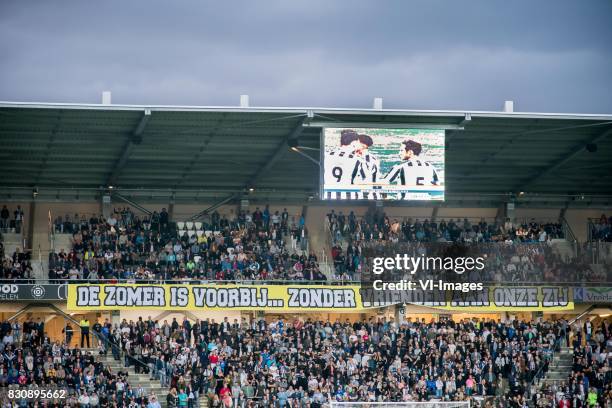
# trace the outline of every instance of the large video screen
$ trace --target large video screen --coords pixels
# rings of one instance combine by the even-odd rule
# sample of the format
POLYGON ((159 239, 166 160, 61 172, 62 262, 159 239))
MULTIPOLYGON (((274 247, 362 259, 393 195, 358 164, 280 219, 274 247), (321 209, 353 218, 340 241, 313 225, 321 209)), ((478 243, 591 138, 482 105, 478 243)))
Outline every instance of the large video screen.
POLYGON ((324 128, 323 135, 322 200, 444 200, 445 182, 445 129, 405 129, 369 128, 324 128))

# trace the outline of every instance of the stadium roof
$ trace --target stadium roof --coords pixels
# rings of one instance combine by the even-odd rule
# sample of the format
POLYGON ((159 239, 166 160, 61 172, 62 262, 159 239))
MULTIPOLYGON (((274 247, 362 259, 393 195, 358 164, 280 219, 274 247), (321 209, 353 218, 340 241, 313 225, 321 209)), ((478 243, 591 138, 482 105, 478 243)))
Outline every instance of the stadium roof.
POLYGON ((1 198, 17 200, 32 194, 35 187, 43 197, 62 199, 97 197, 109 186, 127 196, 148 201, 163 201, 172 196, 178 201, 209 201, 246 195, 255 199, 298 201, 317 196, 319 187, 318 161, 320 142, 320 127, 327 124, 354 126, 443 126, 447 128, 446 185, 448 202, 463 202, 470 197, 492 197, 492 201, 515 194, 549 200, 598 196, 607 201, 612 195, 612 115, 603 115, 468 111, 439 111, 309 108, 208 107, 100 105, 0 102, 0 150, 1 198), (289 147, 297 143, 299 153, 289 147))

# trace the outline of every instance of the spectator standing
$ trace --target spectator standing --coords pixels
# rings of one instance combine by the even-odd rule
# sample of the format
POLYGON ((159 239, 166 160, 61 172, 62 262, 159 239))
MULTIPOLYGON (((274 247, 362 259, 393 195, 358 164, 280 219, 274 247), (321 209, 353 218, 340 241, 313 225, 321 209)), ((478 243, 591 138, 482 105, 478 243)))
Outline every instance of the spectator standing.
POLYGON ((9 218, 10 214, 8 209, 6 205, 5 204, 0 212, 0 226, 2 230, 6 232, 8 230, 9 226, 9 218))
POLYGON ((263 215, 258 206, 256 209, 253 213, 252 216, 252 220, 255 224, 257 229, 261 229, 263 221, 263 215))
POLYGON ((24 214, 23 210, 22 210, 20 205, 18 205, 16 210, 14 212, 15 232, 17 233, 21 233, 21 229, 23 224, 24 214))
POLYGON ((267 229, 269 228, 270 218, 270 214, 269 205, 266 205, 264 209, 263 216, 262 216, 263 218, 264 228, 267 229))
POLYGON ((178 395, 178 407, 183 408, 187 407, 188 403, 188 395, 186 392, 185 388, 181 388, 181 389, 178 395))
POLYGON ((62 332, 65 334, 66 344, 70 345, 71 341, 73 337, 74 332, 72 327, 69 322, 68 322, 62 332))
POLYGON ((22 326, 17 319, 16 319, 12 325, 12 329, 15 343, 16 342, 21 342, 22 326))
POLYGON ((167 230, 168 225, 169 221, 169 213, 168 213, 166 208, 162 208, 162 209, 159 216, 160 224, 160 231, 164 234, 167 230))
POLYGON ((286 237, 288 229, 288 224, 289 216, 288 212, 286 208, 284 208, 282 213, 281 216, 281 227, 283 232, 286 237))
POLYGON ((176 388, 172 388, 167 396, 167 407, 170 408, 177 408, 178 406, 178 396, 176 388))
POLYGON ((81 335, 81 348, 85 347, 84 346, 85 340, 87 344, 87 348, 90 348, 90 340, 89 336, 90 324, 89 320, 85 317, 80 321, 81 335))

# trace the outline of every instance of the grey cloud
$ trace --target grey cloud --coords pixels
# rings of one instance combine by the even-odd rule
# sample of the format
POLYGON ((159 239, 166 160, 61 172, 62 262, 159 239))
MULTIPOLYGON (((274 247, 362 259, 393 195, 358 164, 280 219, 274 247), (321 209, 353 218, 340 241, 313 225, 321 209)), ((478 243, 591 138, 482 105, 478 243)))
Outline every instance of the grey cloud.
POLYGON ((0 61, 0 100, 98 102, 102 90, 112 89, 114 103, 236 105, 239 93, 249 93, 253 104, 262 106, 322 106, 369 107, 373 96, 385 97, 385 107, 443 109, 499 109, 504 99, 515 99, 517 109, 535 111, 611 112, 612 58, 612 4, 606 0, 584 3, 564 1, 475 1, 453 2, 427 1, 276 1, 205 2, 113 1, 100 4, 88 2, 27 2, 7 1, 0 3, 0 48, 4 56, 0 61))

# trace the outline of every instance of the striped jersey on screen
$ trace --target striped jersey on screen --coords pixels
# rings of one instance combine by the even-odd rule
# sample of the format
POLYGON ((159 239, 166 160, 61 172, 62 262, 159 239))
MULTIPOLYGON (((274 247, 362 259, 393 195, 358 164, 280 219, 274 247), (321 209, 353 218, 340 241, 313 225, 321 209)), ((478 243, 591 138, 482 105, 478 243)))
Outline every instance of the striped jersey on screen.
POLYGON ((430 162, 417 159, 409 159, 411 160, 404 161, 394 166, 390 171, 386 177, 388 184, 397 184, 405 186, 425 186, 438 185, 439 181, 438 175, 434 166, 430 162))
POLYGON ((364 181, 369 183, 373 183, 377 182, 379 166, 379 161, 376 156, 369 154, 371 153, 367 153, 361 157, 361 164, 364 171, 363 171, 366 175, 364 181))
POLYGON ((361 164, 361 159, 351 151, 346 149, 337 149, 326 153, 324 181, 326 185, 333 185, 339 187, 352 185, 356 182, 359 183, 359 180, 366 178, 366 174, 361 164))
MULTIPOLYGON (((324 182, 327 188, 336 188, 371 189, 369 184, 377 181, 379 165, 378 159, 374 156, 367 153, 361 156, 356 154, 352 150, 340 148, 326 153, 324 176, 324 182), (369 185, 362 185, 367 182, 369 185)), ((327 192, 327 199, 364 199, 365 192, 358 191, 344 191, 340 192, 327 192)))

